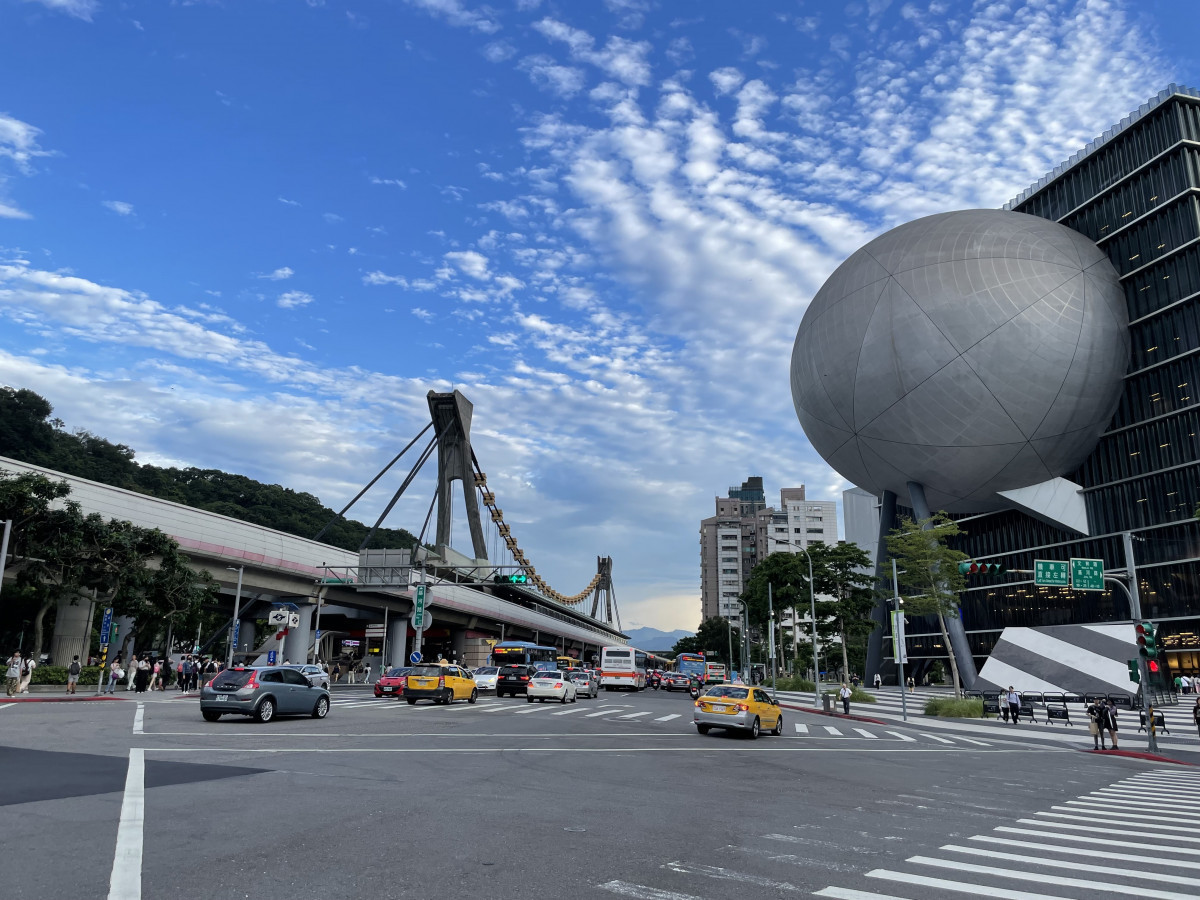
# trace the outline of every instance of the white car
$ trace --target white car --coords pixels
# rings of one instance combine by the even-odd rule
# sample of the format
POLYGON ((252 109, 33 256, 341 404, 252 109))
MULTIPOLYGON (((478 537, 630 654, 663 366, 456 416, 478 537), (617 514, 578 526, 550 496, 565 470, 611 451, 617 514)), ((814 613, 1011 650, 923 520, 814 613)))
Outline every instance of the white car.
POLYGON ((598 696, 599 688, 598 679, 591 672, 583 670, 577 670, 568 673, 568 677, 575 686, 578 695, 594 698, 598 696))
POLYGON ((495 691, 499 668, 494 666, 483 666, 474 670, 473 678, 479 691, 495 691))
POLYGON ((557 700, 564 704, 569 701, 573 703, 577 701, 577 689, 574 683, 561 672, 552 670, 538 672, 529 682, 527 690, 527 701, 532 702, 537 699, 543 702, 548 699, 557 700))
POLYGON ((330 678, 327 672, 321 667, 317 665, 307 664, 290 664, 284 667, 294 669, 300 672, 311 685, 328 690, 330 678))

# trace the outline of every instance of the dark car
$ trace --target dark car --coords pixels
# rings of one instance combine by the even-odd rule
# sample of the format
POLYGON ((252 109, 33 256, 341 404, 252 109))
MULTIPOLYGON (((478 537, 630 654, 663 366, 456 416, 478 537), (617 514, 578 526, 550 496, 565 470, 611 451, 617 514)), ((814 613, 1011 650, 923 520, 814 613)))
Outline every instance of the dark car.
POLYGON ((661 685, 661 690, 672 691, 677 690, 688 691, 690 686, 690 678, 685 674, 677 672, 663 674, 661 685))
POLYGON ((496 679, 496 694, 498 698, 507 695, 527 694, 530 679, 536 674, 536 668, 530 665, 518 664, 502 666, 496 679))
POLYGON ((330 709, 330 695, 328 690, 313 684, 296 668, 275 666, 271 667, 240 667, 227 669, 217 674, 201 690, 200 705, 203 718, 208 721, 216 721, 226 714, 249 715, 264 724, 279 715, 310 715, 315 718, 324 718, 330 709))

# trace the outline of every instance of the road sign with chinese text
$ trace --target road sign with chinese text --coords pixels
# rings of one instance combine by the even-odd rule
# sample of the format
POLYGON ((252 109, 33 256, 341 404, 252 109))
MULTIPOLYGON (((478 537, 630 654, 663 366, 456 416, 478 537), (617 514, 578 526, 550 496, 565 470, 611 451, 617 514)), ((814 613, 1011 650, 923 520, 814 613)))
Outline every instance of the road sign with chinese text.
POLYGON ((1104 591, 1104 564, 1102 559, 1093 559, 1072 558, 1070 562, 1072 586, 1075 590, 1092 591, 1104 591))
POLYGON ((902 611, 892 611, 892 634, 894 663, 898 664, 907 662, 904 615, 902 611))
POLYGON ((1066 587, 1070 585, 1070 563, 1066 561, 1034 560, 1034 582, 1036 586, 1059 587, 1066 587))

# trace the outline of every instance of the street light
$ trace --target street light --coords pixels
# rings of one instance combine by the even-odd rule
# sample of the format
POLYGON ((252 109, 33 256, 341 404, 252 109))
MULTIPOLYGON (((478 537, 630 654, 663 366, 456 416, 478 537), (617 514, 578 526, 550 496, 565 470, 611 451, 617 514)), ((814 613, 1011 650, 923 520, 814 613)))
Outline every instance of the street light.
POLYGON ((227 655, 226 668, 232 668, 233 658, 239 622, 240 601, 242 590, 244 566, 235 567, 227 566, 226 570, 238 572, 238 578, 235 597, 235 604, 232 623, 230 628, 229 647, 227 655))

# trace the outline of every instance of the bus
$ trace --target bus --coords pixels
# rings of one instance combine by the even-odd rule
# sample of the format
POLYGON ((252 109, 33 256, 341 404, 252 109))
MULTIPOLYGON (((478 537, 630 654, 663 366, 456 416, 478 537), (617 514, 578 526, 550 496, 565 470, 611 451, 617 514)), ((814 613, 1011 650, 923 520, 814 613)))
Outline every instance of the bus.
POLYGON ((639 691, 644 689, 646 684, 646 673, 647 655, 644 651, 626 645, 601 647, 600 670, 600 684, 608 691, 623 689, 639 691))
POLYGON ((681 653, 675 659, 677 671, 685 675, 690 679, 695 678, 702 682, 706 680, 706 665, 704 653, 681 653))
POLYGON ((719 684, 726 681, 726 668, 723 663, 709 662, 705 662, 705 669, 704 680, 706 684, 719 684))
POLYGON ((552 646, 544 646, 524 641, 507 641, 498 643, 492 648, 491 655, 492 664, 498 666, 517 664, 531 665, 539 669, 554 669, 557 664, 557 648, 552 646))
POLYGON ((556 660, 557 665, 559 670, 564 672, 569 669, 584 668, 583 662, 579 659, 571 656, 559 655, 556 660))

